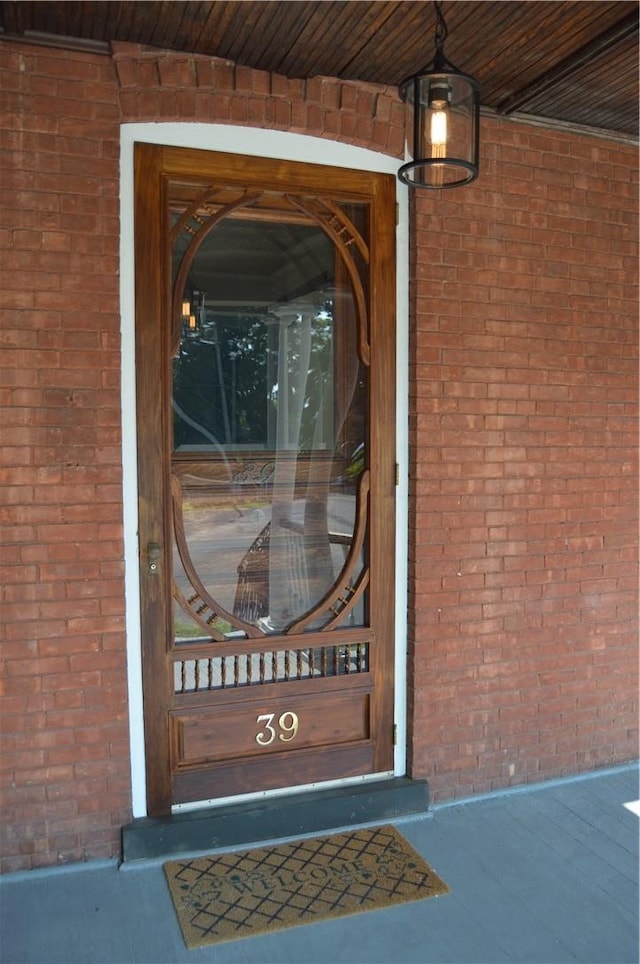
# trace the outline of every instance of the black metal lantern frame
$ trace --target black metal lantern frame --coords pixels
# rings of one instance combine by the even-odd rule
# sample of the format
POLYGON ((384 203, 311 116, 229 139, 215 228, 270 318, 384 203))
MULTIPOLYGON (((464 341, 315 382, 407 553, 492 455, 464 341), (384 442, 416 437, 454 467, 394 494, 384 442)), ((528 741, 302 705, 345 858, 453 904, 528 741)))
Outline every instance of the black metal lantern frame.
POLYGON ((479 172, 480 87, 475 78, 461 71, 445 57, 444 47, 447 31, 440 3, 436 2, 435 56, 432 64, 404 81, 400 86, 400 97, 412 107, 413 133, 413 159, 401 167, 398 173, 399 178, 408 185, 430 189, 441 189, 464 185, 476 179, 479 172))

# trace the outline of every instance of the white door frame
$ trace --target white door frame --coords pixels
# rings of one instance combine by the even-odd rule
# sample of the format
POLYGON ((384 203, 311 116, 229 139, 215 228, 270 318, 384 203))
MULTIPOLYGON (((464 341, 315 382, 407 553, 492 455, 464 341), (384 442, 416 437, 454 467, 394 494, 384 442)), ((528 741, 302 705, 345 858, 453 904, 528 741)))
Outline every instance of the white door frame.
MULTIPOLYGON (((274 158, 395 174, 400 162, 395 158, 354 146, 306 135, 227 125, 176 122, 126 124, 121 126, 120 180, 120 263, 122 443, 127 659, 133 817, 147 815, 142 684, 139 580, 136 406, 134 264, 134 143, 138 142, 274 158)), ((396 460, 399 466, 396 507, 396 600, 395 719, 397 730, 393 774, 400 776, 406 773, 406 710, 408 491, 408 188, 396 180, 398 211, 396 238, 397 328, 397 365, 396 460)), ((344 780, 332 784, 345 785, 354 781, 344 780)))

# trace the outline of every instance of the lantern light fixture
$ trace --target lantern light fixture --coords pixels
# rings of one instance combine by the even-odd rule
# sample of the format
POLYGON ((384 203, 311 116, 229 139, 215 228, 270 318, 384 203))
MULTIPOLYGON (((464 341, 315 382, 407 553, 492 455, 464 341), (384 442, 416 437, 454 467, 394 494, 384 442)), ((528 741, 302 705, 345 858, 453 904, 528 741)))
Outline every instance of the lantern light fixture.
POLYGON ((448 188, 467 184, 476 179, 479 171, 479 144, 480 88, 475 78, 462 72, 446 58, 444 51, 447 29, 440 2, 435 0, 436 19, 435 36, 435 55, 432 64, 402 82, 399 89, 400 97, 412 108, 413 158, 399 169, 398 177, 410 186, 432 189, 448 188))

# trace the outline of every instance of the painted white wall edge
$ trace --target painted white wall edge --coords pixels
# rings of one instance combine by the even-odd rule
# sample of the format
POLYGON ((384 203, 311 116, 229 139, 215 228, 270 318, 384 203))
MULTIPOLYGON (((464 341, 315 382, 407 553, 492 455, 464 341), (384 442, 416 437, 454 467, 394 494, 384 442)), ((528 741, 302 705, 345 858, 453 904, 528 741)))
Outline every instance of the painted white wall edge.
MULTIPOLYGON (((120 289, 122 364, 122 441, 127 660, 133 817, 146 816, 146 794, 138 560, 138 546, 134 283, 134 143, 139 142, 282 159, 395 174, 401 163, 395 158, 358 147, 307 135, 227 125, 180 122, 126 124, 121 126, 120 179, 120 289)), ((396 197, 399 213, 396 237, 397 317, 397 459, 399 470, 396 505, 396 616, 395 717, 398 733, 393 773, 403 776, 406 768, 406 722, 408 461, 408 188, 396 180, 396 197)))

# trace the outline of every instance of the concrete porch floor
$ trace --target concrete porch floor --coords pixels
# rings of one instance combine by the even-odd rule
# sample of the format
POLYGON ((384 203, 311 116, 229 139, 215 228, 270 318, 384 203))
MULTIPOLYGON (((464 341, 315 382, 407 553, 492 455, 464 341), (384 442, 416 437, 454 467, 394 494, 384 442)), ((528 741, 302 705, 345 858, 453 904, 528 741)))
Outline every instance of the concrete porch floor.
POLYGON ((440 962, 504 962, 609 964, 638 963, 638 817, 623 805, 638 799, 638 766, 629 766, 432 809, 427 815, 392 821, 448 884, 450 895, 230 943, 189 950, 185 947, 164 878, 161 860, 133 862, 119 869, 113 861, 9 875, 0 880, 0 960, 5 964, 174 964, 185 961, 224 964, 298 964, 440 962))

